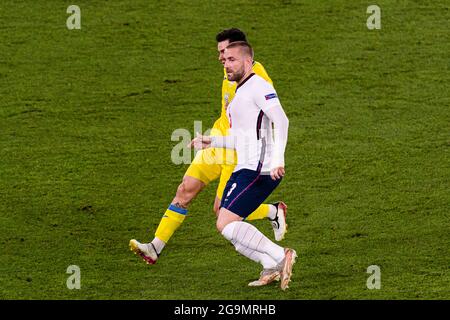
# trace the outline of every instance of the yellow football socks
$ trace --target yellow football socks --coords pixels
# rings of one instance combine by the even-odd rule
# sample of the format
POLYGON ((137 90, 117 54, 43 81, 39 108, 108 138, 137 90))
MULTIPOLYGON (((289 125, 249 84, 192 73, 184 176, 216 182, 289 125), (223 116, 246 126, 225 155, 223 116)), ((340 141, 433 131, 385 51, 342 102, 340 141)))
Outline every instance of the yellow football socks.
POLYGON ((257 220, 267 218, 269 214, 269 204, 261 204, 258 208, 247 217, 246 220, 250 221, 251 220, 257 220))
POLYGON ((171 204, 167 210, 162 218, 158 227, 155 233, 156 237, 167 243, 172 236, 175 231, 177 230, 184 220, 188 211, 188 210, 181 208, 175 206, 171 204))

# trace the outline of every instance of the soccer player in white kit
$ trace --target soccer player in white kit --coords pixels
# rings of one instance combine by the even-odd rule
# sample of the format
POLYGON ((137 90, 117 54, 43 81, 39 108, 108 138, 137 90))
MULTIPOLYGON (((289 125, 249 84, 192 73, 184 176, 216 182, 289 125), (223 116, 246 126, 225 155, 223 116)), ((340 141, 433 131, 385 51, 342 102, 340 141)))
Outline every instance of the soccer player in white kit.
POLYGON ((228 80, 237 82, 236 95, 226 110, 230 126, 230 136, 204 136, 198 135, 191 143, 197 150, 211 147, 235 149, 237 154, 237 164, 225 188, 216 225, 219 232, 234 245, 237 251, 254 261, 262 264, 263 268, 260 279, 248 285, 253 286, 258 286, 267 284, 281 277, 281 289, 285 290, 288 286, 297 254, 293 249, 280 247, 264 235, 254 226, 244 221, 273 191, 277 187, 285 173, 284 166, 284 153, 286 145, 288 132, 288 120, 282 108, 276 92, 272 85, 252 72, 253 50, 247 42, 232 42, 226 49, 224 55, 226 60, 225 65, 228 80))

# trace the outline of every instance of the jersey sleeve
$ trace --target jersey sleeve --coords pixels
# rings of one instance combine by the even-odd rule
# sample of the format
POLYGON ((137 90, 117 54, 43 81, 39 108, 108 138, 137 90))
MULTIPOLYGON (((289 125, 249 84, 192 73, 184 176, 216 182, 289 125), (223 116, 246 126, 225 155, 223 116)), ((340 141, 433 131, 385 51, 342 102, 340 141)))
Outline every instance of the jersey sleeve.
POLYGON ((257 86, 254 95, 253 94, 255 104, 264 112, 274 106, 281 105, 276 91, 272 85, 264 81, 260 81, 257 86))
POLYGON ((274 143, 273 154, 271 160, 271 169, 279 167, 285 167, 284 155, 288 137, 288 133, 289 121, 284 111, 280 105, 278 106, 271 108, 265 113, 268 118, 272 121, 273 125, 273 133, 274 143))
POLYGON ((271 170, 278 167, 285 167, 284 155, 287 142, 289 121, 282 107, 276 92, 272 85, 265 81, 259 81, 254 91, 254 102, 265 114, 272 122, 274 127, 274 142, 273 153, 270 166, 271 170))
POLYGON ((231 135, 227 136, 211 136, 211 147, 216 148, 236 149, 236 145, 235 136, 231 135))

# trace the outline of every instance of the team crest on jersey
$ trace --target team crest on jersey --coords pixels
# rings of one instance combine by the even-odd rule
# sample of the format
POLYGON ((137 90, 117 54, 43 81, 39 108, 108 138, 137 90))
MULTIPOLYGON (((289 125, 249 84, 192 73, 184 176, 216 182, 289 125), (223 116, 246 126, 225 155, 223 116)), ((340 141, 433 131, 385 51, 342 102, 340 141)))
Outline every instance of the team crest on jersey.
POLYGON ((265 100, 269 100, 275 98, 277 98, 277 94, 275 93, 270 93, 272 94, 265 95, 265 100))
POLYGON ((225 106, 225 108, 226 110, 229 104, 229 93, 226 93, 224 96, 225 106))

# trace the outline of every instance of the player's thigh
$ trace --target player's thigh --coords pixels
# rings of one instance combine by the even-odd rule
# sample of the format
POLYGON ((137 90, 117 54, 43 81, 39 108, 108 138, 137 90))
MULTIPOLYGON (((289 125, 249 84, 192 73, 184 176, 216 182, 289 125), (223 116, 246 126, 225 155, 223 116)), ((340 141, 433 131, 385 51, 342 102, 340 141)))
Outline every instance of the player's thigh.
POLYGON ((193 161, 188 168, 185 175, 202 181, 207 186, 211 181, 215 180, 220 177, 221 171, 222 169, 220 164, 216 162, 216 157, 214 148, 207 148, 209 149, 200 150, 196 155, 193 161))

